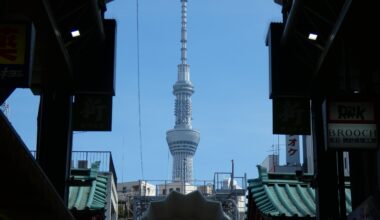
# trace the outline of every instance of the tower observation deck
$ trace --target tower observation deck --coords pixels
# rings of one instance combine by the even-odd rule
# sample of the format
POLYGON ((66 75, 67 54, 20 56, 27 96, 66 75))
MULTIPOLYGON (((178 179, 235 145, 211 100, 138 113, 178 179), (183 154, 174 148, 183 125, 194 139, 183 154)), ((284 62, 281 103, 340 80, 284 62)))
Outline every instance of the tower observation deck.
POLYGON ((192 128, 192 107, 191 96, 194 92, 194 88, 190 80, 190 67, 187 63, 187 0, 181 0, 182 9, 181 34, 181 62, 178 66, 178 78, 173 87, 173 93, 176 97, 175 102, 175 124, 174 129, 167 131, 166 137, 169 148, 173 158, 172 179, 173 182, 179 181, 184 182, 191 182, 193 179, 192 172, 193 174, 193 158, 200 140, 200 133, 192 128))

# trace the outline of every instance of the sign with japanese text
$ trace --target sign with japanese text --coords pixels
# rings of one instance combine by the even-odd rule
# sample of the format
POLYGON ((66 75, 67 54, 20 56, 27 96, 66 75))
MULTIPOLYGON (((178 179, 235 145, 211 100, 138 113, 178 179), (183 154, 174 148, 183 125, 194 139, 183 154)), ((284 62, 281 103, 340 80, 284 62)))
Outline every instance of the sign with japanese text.
POLYGON ((325 123, 326 147, 336 149, 373 149, 378 147, 377 138, 377 129, 374 103, 365 101, 356 101, 351 102, 343 101, 330 101, 325 102, 325 123))
POLYGON ((111 131, 112 125, 112 95, 99 95, 79 94, 81 95, 76 95, 75 99, 73 115, 74 117, 73 126, 73 130, 78 131, 111 131))
POLYGON ((272 98, 273 104, 273 134, 297 134, 301 135, 302 134, 306 135, 310 134, 310 103, 309 99, 303 98, 292 98, 285 97, 281 98, 272 98))
POLYGON ((34 31, 31 23, 14 22, 16 23, 3 24, 5 23, 0 24, 0 86, 7 87, 19 87, 24 88, 29 87, 31 75, 31 61, 32 47, 34 43, 34 31))
POLYGON ((297 135, 286 135, 286 164, 289 165, 300 165, 300 151, 299 136, 297 135))

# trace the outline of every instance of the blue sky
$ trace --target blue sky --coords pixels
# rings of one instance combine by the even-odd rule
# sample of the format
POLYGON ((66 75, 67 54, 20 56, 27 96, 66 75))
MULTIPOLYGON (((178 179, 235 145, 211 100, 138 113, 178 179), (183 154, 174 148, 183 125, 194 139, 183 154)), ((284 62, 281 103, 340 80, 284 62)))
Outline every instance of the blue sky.
MULTIPOLYGON (((191 80, 196 88, 193 97, 193 127, 201 132, 201 140, 194 159, 194 179, 212 179, 215 171, 230 171, 232 158, 235 162, 235 172, 239 177, 246 173, 249 179, 257 176, 256 165, 262 162, 271 149, 272 144, 277 144, 277 136, 272 135, 272 105, 268 95, 268 48, 264 45, 269 23, 273 21, 281 21, 281 8, 270 0, 220 0, 188 1, 188 62, 190 66, 191 80)), ((174 127, 174 97, 171 90, 177 76, 177 66, 180 62, 180 0, 139 0, 141 99, 144 179, 171 179, 171 161, 166 140, 166 131, 174 127)), ((136 39, 136 0, 116 0, 108 5, 106 17, 117 19, 116 95, 113 100, 113 126, 111 132, 86 132, 74 133, 73 150, 97 150, 112 151, 119 181, 141 179, 138 117, 136 39)), ((8 101, 11 109, 9 117, 12 123, 30 149, 35 149, 37 113, 39 98, 26 89, 18 89, 8 101)))

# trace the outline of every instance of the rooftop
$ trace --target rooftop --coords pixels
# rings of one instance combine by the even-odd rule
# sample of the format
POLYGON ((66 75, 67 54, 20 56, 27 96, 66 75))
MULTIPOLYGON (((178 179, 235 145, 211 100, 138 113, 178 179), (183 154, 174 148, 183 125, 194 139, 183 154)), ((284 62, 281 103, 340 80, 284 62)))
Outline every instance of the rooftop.
POLYGON ((99 168, 100 162, 98 161, 92 164, 90 169, 72 169, 71 178, 71 184, 69 194, 69 203, 68 207, 70 210, 79 211, 85 210, 88 211, 100 210, 104 211, 106 203, 107 193, 107 184, 109 176, 99 173, 99 168))
MULTIPOLYGON (((262 215, 276 217, 283 216, 290 217, 309 217, 313 218, 316 217, 316 199, 315 190, 312 186, 312 175, 305 174, 301 177, 296 175, 295 173, 269 173, 268 175, 266 168, 258 166, 259 174, 259 178, 248 180, 249 199, 254 202, 257 208, 262 215)), ((352 211, 351 202, 351 192, 347 183, 345 191, 347 214, 352 211)))

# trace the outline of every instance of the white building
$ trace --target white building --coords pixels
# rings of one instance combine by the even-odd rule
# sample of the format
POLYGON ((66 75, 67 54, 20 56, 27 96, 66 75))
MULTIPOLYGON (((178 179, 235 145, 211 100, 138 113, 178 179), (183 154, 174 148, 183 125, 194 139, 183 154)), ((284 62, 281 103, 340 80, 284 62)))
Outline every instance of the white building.
POLYGON ((304 171, 311 174, 314 173, 314 158, 313 141, 312 136, 308 135, 304 135, 303 138, 303 148, 304 154, 303 152, 304 158, 304 171))
POLYGON ((279 156, 276 154, 271 154, 273 155, 268 155, 261 164, 261 166, 266 168, 268 171, 269 172, 275 172, 276 167, 280 166, 279 165, 279 156))
POLYGON ((106 199, 110 202, 107 202, 105 209, 105 212, 106 220, 117 220, 118 218, 118 198, 117 189, 112 173, 108 172, 109 173, 102 173, 108 175, 110 180, 108 181, 109 187, 107 188, 107 192, 108 198, 106 199))
POLYGON ((197 190, 197 186, 191 185, 190 183, 184 182, 172 182, 170 183, 157 185, 158 191, 158 196, 164 196, 169 194, 170 192, 175 191, 184 194, 188 194, 196 190, 197 190))
MULTIPOLYGON (((298 170, 302 170, 304 172, 312 174, 314 173, 315 166, 314 163, 314 156, 313 141, 312 136, 308 135, 303 135, 302 138, 303 162, 302 167, 300 160, 300 148, 299 137, 294 138, 295 135, 286 136, 286 146, 287 144, 286 153, 286 164, 280 166, 278 154, 268 155, 261 164, 261 166, 266 168, 269 172, 292 173, 298 170), (294 146, 289 146, 289 144, 294 144, 294 146), (288 154, 293 153, 292 156, 288 154)), ((344 175, 349 177, 350 173, 349 160, 349 156, 348 152, 343 152, 343 159, 344 175)))
POLYGON ((268 172, 277 173, 275 172, 284 173, 294 173, 294 172, 299 170, 299 171, 303 170, 301 165, 300 158, 300 140, 298 135, 285 135, 286 155, 286 162, 284 165, 280 165, 279 162, 279 155, 277 154, 270 155, 263 161, 261 165, 266 168, 267 168, 268 172))
POLYGON ((118 183, 117 186, 117 191, 119 196, 119 200, 121 200, 125 201, 126 197, 131 196, 156 196, 156 186, 146 181, 140 181, 142 180, 138 181, 135 181, 118 183))
POLYGON ((197 186, 197 190, 201 192, 203 195, 207 196, 212 194, 213 192, 213 185, 211 184, 203 184, 205 185, 201 185, 197 186))

